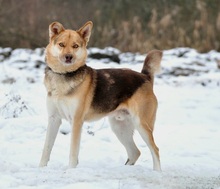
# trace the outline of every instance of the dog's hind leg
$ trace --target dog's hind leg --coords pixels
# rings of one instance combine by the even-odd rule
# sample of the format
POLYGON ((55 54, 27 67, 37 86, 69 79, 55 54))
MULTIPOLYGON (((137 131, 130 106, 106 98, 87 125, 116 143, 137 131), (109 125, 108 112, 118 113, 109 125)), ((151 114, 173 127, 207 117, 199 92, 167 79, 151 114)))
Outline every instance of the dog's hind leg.
POLYGON ((56 138, 59 128, 59 127, 61 124, 61 119, 59 117, 55 116, 50 116, 48 122, 48 126, 47 131, 46 138, 42 155, 40 163, 40 167, 46 166, 50 158, 50 155, 56 138))
POLYGON ((145 99, 150 99, 142 103, 139 107, 139 119, 140 117, 139 123, 137 127, 137 129, 139 132, 141 136, 148 146, 152 155, 153 161, 153 169, 157 171, 161 171, 160 160, 159 153, 159 149, 156 145, 154 141, 153 133, 154 125, 156 114, 157 106, 157 102, 156 97, 155 99, 153 95, 153 98, 147 98, 145 99))
POLYGON ((113 131, 119 140, 124 146, 127 152, 128 158, 126 163, 124 164, 129 165, 134 165, 140 155, 140 152, 134 142, 133 137, 134 128, 132 124, 132 122, 130 116, 126 115, 124 118, 113 116, 109 117, 110 124, 113 131))
POLYGON ((153 169, 157 171, 161 171, 159 155, 159 149, 156 145, 154 141, 153 135, 152 131, 148 129, 148 124, 146 123, 144 124, 142 124, 138 129, 139 132, 141 136, 148 146, 152 155, 153 161, 153 169))

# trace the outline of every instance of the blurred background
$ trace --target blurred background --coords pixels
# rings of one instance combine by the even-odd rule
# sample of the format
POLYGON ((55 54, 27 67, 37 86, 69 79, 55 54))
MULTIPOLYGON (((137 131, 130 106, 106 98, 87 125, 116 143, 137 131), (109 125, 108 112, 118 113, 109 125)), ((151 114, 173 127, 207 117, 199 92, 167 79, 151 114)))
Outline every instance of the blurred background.
POLYGON ((189 47, 197 49, 200 52, 206 52, 212 49, 220 51, 220 4, 219 0, 121 0, 33 0, 0 0, 0 47, 25 48, 45 47, 48 42, 48 25, 54 21, 58 21, 62 23, 65 28, 76 29, 80 28, 86 21, 91 20, 95 24, 89 46, 102 48, 107 46, 111 46, 119 49, 122 51, 139 52, 144 53, 152 49, 168 49, 178 47, 189 47))

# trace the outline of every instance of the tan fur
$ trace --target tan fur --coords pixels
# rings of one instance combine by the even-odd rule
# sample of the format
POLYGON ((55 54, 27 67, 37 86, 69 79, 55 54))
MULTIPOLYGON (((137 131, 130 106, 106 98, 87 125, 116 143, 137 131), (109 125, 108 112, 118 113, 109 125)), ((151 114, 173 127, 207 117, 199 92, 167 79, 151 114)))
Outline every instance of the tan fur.
MULTIPOLYGON (((154 124, 156 115, 157 105, 157 100, 153 92, 153 84, 150 79, 159 67, 162 55, 161 51, 154 51, 150 52, 143 69, 145 72, 149 72, 149 78, 143 74, 134 73, 137 77, 144 78, 144 83, 139 86, 136 91, 134 87, 134 92, 131 96, 121 102, 114 110, 107 112, 101 111, 94 104, 95 89, 97 85, 98 71, 88 67, 84 67, 87 55, 86 47, 91 34, 92 22, 87 22, 83 27, 76 31, 72 30, 65 30, 61 23, 55 22, 49 26, 50 42, 46 48, 46 60, 48 67, 45 72, 45 84, 48 94, 47 98, 48 116, 48 127, 46 139, 42 156, 40 166, 46 166, 49 160, 51 151, 62 119, 67 119, 72 126, 69 165, 71 167, 77 167, 81 132, 83 122, 98 119, 108 115, 114 132, 118 138, 125 147, 127 151, 128 157, 126 164, 133 165, 140 155, 140 153, 133 141, 133 130, 137 129, 151 151, 154 163, 154 169, 160 171, 159 151, 154 142, 153 135, 154 124)), ((104 73, 104 76, 108 81, 109 86, 115 85, 115 81, 109 73, 104 73)))

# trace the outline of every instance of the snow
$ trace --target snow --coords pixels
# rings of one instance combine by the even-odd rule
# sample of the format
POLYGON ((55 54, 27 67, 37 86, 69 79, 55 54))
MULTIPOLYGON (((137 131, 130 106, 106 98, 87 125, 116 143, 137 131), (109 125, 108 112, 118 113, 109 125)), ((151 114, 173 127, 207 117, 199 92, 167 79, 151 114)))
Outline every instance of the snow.
MULTIPOLYGON (((43 49, 20 49, 0 48, 0 157, 0 188, 37 189, 57 188, 66 189, 104 189, 145 189, 149 188, 168 189, 192 189, 196 188, 213 189, 220 188, 220 113, 220 72, 215 61, 220 60, 220 53, 213 51, 201 55, 196 50, 188 48, 179 48, 164 51, 161 74, 156 76, 154 89, 159 103, 158 111, 154 134, 156 143, 160 149, 162 172, 156 172, 152 170, 151 154, 137 132, 133 135, 142 154, 134 166, 125 166, 126 156, 126 151, 111 131, 108 120, 104 119, 90 123, 85 123, 82 135, 79 163, 76 169, 68 169, 68 157, 70 140, 69 125, 64 120, 54 146, 48 166, 43 168, 38 167, 43 147, 46 132, 47 118, 45 103, 46 92, 43 85, 44 67, 44 60, 43 49)), ((87 64, 95 68, 107 68, 111 67, 118 68, 124 67, 139 71, 142 67, 145 55, 129 53, 122 53, 118 50, 113 48, 99 49, 90 48, 89 53, 95 52, 113 54, 118 54, 122 64, 120 64, 105 60, 96 60, 89 57, 87 64)))

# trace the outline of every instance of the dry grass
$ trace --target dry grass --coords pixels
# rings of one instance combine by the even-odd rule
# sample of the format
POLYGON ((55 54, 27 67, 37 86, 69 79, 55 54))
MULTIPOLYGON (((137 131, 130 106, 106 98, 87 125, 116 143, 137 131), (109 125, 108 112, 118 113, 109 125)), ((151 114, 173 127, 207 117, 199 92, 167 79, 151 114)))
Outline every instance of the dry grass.
POLYGON ((139 0, 138 3, 132 0, 117 0, 107 1, 97 0, 89 1, 83 0, 74 2, 74 5, 71 0, 62 1, 60 0, 40 0, 32 2, 28 0, 22 0, 20 4, 15 0, 0 0, 0 15, 2 19, 0 21, 0 46, 10 46, 15 48, 20 47, 29 47, 33 48, 46 45, 48 40, 48 35, 47 31, 49 23, 56 20, 61 22, 68 28, 72 28, 76 29, 88 20, 94 21, 94 28, 90 44, 90 46, 104 47, 107 46, 113 46, 123 51, 144 52, 155 48, 160 49, 166 49, 183 46, 195 48, 200 51, 203 52, 213 49, 220 51, 220 3, 216 0, 163 0, 165 1, 157 0, 151 1, 139 0))

